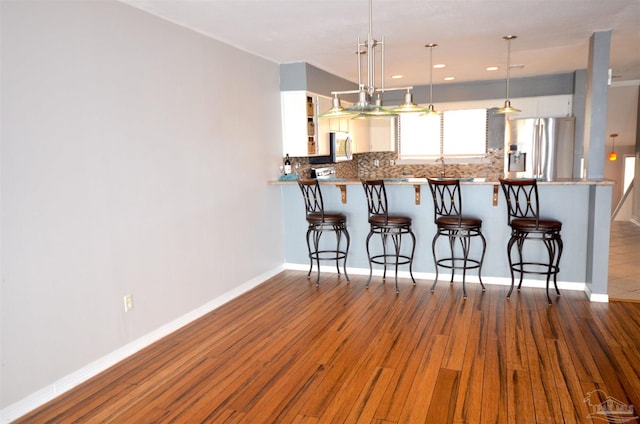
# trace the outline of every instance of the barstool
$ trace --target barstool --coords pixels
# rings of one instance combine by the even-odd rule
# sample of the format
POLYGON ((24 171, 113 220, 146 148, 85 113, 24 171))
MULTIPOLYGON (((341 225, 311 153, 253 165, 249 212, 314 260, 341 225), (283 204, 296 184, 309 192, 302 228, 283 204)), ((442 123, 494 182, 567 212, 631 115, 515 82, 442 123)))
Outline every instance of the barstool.
POLYGON ((335 260, 338 274, 340 274, 339 259, 343 260, 344 273, 347 281, 350 281, 346 269, 346 261, 349 248, 350 240, 349 234, 346 227, 346 216, 341 213, 335 213, 325 212, 322 195, 319 184, 317 180, 300 180, 298 183, 304 199, 308 226, 306 237, 310 267, 307 278, 311 275, 314 260, 316 261, 317 267, 317 275, 316 286, 319 286, 320 272, 320 260, 335 260), (336 235, 336 246, 335 250, 320 250, 320 241, 322 233, 325 231, 334 231, 336 235), (346 249, 340 250, 341 237, 344 232, 346 239, 346 249))
POLYGON ((433 294, 438 278, 439 267, 451 269, 451 285, 453 281, 456 268, 462 270, 463 299, 467 298, 465 282, 466 278, 466 270, 478 268, 478 277, 484 293, 486 289, 481 278, 481 271, 486 248, 486 241, 481 231, 482 223, 481 219, 466 216, 462 215, 462 200, 459 179, 433 179, 429 178, 428 182, 434 200, 434 220, 437 230, 432 243, 433 256, 436 270, 435 280, 431 288, 433 294), (437 259, 436 254, 436 244, 439 236, 446 236, 449 242, 451 253, 449 257, 437 259), (482 243, 482 251, 480 259, 469 259, 469 253, 472 237, 479 237, 482 243), (459 240, 461 248, 461 255, 455 252, 455 240, 459 240))
POLYGON ((362 182, 368 203, 368 221, 370 225, 370 231, 366 239, 366 246, 370 270, 370 274, 366 284, 367 289, 372 277, 372 264, 384 265, 383 282, 386 277, 387 265, 395 265, 395 285, 396 293, 399 293, 397 275, 399 265, 409 264, 409 272, 414 285, 416 284, 412 271, 412 266, 416 240, 411 228, 412 220, 409 216, 389 215, 386 191, 383 180, 368 180, 362 182), (382 254, 371 256, 369 243, 371 238, 375 234, 380 234, 382 243, 382 254), (401 247, 402 237, 407 234, 412 238, 411 254, 401 254, 401 247), (387 253, 387 240, 390 236, 394 247, 393 253, 387 253))
POLYGON ((546 291, 548 303, 553 304, 549 295, 549 282, 552 275, 557 295, 561 295, 557 286, 557 275, 559 271, 559 262, 562 254, 563 244, 560 234, 562 223, 555 219, 540 218, 537 183, 535 179, 506 179, 500 178, 500 183, 506 199, 508 216, 508 224, 511 228, 511 236, 507 245, 507 249, 511 278, 511 287, 507 295, 508 300, 514 288, 515 272, 520 272, 519 291, 521 287, 524 273, 546 275, 546 291), (547 249, 548 261, 523 261, 523 248, 525 241, 530 239, 542 241, 547 249), (518 262, 512 262, 512 248, 515 243, 518 254, 518 262))

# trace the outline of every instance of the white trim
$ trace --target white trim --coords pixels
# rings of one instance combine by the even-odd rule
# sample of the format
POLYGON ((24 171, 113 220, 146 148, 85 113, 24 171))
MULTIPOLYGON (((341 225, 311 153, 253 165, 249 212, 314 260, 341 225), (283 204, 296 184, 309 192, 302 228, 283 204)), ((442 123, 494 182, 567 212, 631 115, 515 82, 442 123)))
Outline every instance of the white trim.
POLYGON ((585 293, 591 302, 598 302, 607 303, 609 302, 609 298, 608 294, 606 294, 592 293, 589 287, 585 285, 585 293))
POLYGON ((613 87, 632 86, 639 86, 640 84, 640 80, 629 80, 627 81, 614 81, 613 80, 609 87, 613 87))
MULTIPOLYGON (((558 288, 563 290, 578 291, 583 291, 589 295, 585 283, 580 282, 558 281, 558 288)), ((483 276, 483 284, 502 285, 510 286, 511 282, 511 278, 507 277, 499 277, 483 276)), ((542 288, 546 288, 546 282, 542 280, 525 279, 523 279, 522 287, 542 288)), ((432 272, 413 272, 415 280, 430 280, 428 284, 431 284, 436 274, 432 272)), ((309 264, 304 264, 285 263, 283 268, 292 270, 309 271, 309 264)), ((369 268, 353 268, 347 267, 347 271, 349 275, 369 275, 369 268)), ((335 265, 321 265, 320 269, 322 273, 337 273, 335 265)), ((398 270, 398 278, 410 278, 409 270, 398 270)), ((466 278, 467 283, 479 283, 477 275, 467 275, 466 278)), ((439 273, 439 281, 450 281, 452 274, 439 273)), ((373 275, 378 276, 383 276, 383 270, 378 268, 373 270, 373 275)), ((454 281, 459 282, 463 281, 461 275, 454 275, 454 281)), ((312 275, 317 272, 314 264, 312 275)))
POLYGON ((71 389, 155 342, 255 287, 284 270, 285 266, 279 266, 262 274, 223 294, 190 312, 129 343, 80 369, 35 392, 19 401, 0 410, 0 423, 8 423, 26 414, 71 389))

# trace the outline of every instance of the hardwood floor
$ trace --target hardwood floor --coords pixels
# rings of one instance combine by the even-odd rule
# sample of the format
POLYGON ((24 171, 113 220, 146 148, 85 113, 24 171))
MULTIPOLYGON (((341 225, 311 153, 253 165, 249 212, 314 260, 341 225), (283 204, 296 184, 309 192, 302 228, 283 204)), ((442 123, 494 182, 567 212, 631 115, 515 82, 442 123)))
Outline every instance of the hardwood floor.
POLYGON ((590 303, 582 292, 563 291, 549 308, 543 289, 527 288, 505 300, 507 287, 488 285, 484 294, 477 284, 470 284, 466 303, 459 283, 439 283, 433 295, 429 290, 430 281, 418 281, 416 288, 403 279, 397 296, 391 278, 385 285, 378 276, 366 291, 364 276, 351 275, 351 284, 330 273, 322 274, 319 289, 306 279, 306 272, 286 271, 33 412, 17 422, 106 422, 316 423, 591 423, 587 394, 599 388, 590 401, 595 404, 610 396, 625 405, 640 406, 640 303, 590 303))

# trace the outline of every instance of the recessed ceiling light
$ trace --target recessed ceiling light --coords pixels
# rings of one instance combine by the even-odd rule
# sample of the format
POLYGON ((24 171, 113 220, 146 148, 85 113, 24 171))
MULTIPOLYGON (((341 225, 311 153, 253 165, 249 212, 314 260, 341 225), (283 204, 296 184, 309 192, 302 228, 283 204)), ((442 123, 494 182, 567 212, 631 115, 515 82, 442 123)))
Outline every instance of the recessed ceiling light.
POLYGON ((438 69, 445 68, 446 66, 446 64, 436 64, 432 66, 434 67, 432 68, 438 69))
POLYGON ((486 68, 487 71, 495 71, 499 69, 499 67, 497 66, 491 66, 486 68))
POLYGON ((444 80, 446 81, 450 81, 455 80, 455 77, 451 76, 447 77, 445 77, 444 80))
POLYGON ((399 79, 403 78, 403 75, 397 74, 399 75, 392 75, 391 78, 394 79, 399 79))

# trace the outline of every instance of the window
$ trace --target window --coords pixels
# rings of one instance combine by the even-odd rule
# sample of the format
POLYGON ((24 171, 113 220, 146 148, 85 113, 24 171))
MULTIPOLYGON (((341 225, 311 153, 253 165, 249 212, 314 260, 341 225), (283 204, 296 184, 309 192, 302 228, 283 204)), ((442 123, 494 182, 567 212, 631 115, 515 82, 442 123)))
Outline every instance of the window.
POLYGON ((412 114, 401 114, 399 120, 399 159, 430 159, 441 156, 450 157, 472 157, 485 156, 487 149, 487 123, 488 115, 486 109, 445 110, 435 117, 425 116, 418 113, 412 114))

